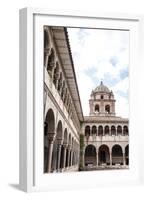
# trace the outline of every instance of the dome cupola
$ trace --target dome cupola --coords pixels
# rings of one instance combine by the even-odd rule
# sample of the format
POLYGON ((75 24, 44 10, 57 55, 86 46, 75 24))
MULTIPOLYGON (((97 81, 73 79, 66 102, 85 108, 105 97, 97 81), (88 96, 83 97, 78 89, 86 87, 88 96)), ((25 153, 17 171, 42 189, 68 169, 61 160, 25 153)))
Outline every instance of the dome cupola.
POLYGON ((90 107, 90 115, 107 116, 115 116, 115 102, 114 95, 112 90, 108 90, 110 89, 102 83, 104 82, 101 81, 99 86, 96 87, 91 93, 91 97, 89 101, 90 107))
POLYGON ((106 93, 110 93, 110 91, 107 86, 104 85, 102 80, 100 84, 98 87, 97 86, 93 92, 95 93, 100 92, 106 93))

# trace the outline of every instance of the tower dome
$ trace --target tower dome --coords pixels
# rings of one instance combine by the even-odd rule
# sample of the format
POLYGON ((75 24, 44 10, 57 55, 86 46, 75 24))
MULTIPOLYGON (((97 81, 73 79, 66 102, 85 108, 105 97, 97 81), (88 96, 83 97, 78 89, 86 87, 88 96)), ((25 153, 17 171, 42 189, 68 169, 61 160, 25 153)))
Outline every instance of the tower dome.
POLYGON ((100 84, 100 85, 93 90, 91 94, 89 102, 90 108, 90 115, 107 116, 115 116, 115 102, 114 95, 111 89, 110 91, 109 88, 103 84, 102 80, 100 84))
POLYGON ((101 81, 100 85, 94 89, 96 90, 92 91, 95 93, 100 92, 110 93, 110 91, 107 86, 104 85, 102 81, 101 81))

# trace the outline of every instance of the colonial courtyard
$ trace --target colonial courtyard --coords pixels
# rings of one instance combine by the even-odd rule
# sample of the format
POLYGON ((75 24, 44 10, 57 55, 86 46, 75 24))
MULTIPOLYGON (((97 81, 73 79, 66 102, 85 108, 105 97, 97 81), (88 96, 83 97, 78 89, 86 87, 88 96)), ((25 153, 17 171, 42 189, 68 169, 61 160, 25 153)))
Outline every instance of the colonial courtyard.
POLYGON ((66 172, 75 171, 100 170, 127 169, 129 168, 129 123, 128 119, 116 115, 115 108, 116 99, 115 98, 115 94, 101 81, 97 87, 92 90, 89 99, 89 116, 84 116, 81 104, 80 96, 78 87, 70 45, 67 29, 63 27, 52 27, 44 26, 44 173, 66 172))

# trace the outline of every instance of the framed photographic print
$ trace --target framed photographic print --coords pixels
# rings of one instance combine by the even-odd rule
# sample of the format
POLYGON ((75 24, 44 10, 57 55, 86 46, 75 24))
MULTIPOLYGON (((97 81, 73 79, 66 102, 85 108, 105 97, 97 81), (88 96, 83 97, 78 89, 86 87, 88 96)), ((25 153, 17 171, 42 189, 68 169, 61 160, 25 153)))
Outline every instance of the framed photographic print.
POLYGON ((102 186, 118 185, 139 184, 143 182, 143 128, 139 125, 141 122, 140 114, 141 106, 140 91, 141 83, 138 82, 138 77, 141 77, 143 66, 143 17, 139 15, 134 15, 103 13, 83 13, 79 11, 70 12, 64 11, 53 11, 45 9, 39 9, 25 8, 20 11, 20 188, 25 191, 29 192, 34 191, 41 191, 61 189, 86 188, 102 186))

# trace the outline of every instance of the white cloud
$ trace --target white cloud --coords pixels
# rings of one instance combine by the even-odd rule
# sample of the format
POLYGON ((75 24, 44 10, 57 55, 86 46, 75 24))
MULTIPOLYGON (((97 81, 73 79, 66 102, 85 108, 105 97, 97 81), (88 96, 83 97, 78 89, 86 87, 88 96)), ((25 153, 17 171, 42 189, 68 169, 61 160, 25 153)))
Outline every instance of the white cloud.
POLYGON ((86 29, 72 28, 68 29, 70 45, 71 47, 74 64, 77 77, 80 95, 84 114, 85 115, 89 114, 89 105, 88 101, 90 96, 91 90, 95 88, 99 83, 102 78, 105 84, 106 78, 114 81, 112 89, 115 95, 117 102, 116 111, 118 115, 125 116, 127 117, 128 113, 128 101, 127 96, 120 95, 120 93, 125 93, 128 89, 128 77, 124 77, 123 76, 124 80, 122 80, 121 73, 123 70, 127 70, 129 63, 129 32, 123 31, 105 30, 91 29, 86 29), (94 69, 94 72, 91 70, 94 69), (89 76, 87 73, 88 70, 89 76))
POLYGON ((116 86, 112 87, 112 90, 116 93, 119 91, 127 92, 129 88, 129 79, 127 76, 126 78, 120 81, 116 84, 114 85, 116 86))
POLYGON ((97 70, 97 75, 96 73, 97 78, 100 77, 102 78, 100 79, 104 79, 105 75, 108 74, 112 77, 115 78, 117 78, 119 74, 119 71, 115 68, 114 68, 112 64, 106 60, 101 61, 98 65, 97 70))

